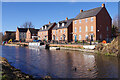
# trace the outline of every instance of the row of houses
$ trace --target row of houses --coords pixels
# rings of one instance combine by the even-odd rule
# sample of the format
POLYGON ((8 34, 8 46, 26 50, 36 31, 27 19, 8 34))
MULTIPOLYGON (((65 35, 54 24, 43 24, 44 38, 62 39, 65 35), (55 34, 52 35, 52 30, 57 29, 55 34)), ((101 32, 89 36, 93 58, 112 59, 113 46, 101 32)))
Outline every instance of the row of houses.
POLYGON ((75 18, 69 19, 66 17, 66 19, 58 22, 59 23, 53 22, 55 23, 50 23, 50 22, 47 24, 43 25, 40 29, 28 28, 17 28, 16 35, 16 40, 23 40, 28 42, 33 40, 35 38, 39 39, 37 40, 41 40, 52 41, 50 40, 57 41, 65 41, 69 42, 74 41, 89 40, 101 40, 105 39, 105 40, 109 41, 110 38, 111 40, 111 32, 112 24, 112 20, 105 6, 105 4, 101 4, 103 5, 101 7, 93 8, 95 9, 85 10, 87 11, 80 10, 80 12, 75 18))

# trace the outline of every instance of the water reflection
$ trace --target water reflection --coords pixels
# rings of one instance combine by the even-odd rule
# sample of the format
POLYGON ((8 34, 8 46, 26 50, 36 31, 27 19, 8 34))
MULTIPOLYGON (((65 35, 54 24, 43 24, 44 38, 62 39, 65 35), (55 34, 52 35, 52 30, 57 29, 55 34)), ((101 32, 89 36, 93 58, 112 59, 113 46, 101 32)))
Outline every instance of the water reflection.
POLYGON ((11 47, 3 46, 2 51, 3 49, 3 57, 6 57, 10 63, 11 61, 12 63, 12 65, 20 69, 24 72, 32 75, 38 77, 42 76, 49 75, 53 77, 66 78, 117 78, 118 76, 118 67, 119 63, 117 58, 113 57, 109 57, 97 55, 85 53, 82 53, 78 51, 59 50, 48 50, 36 48, 30 48, 32 47, 27 48, 17 47, 11 47), (75 69, 76 67, 76 71, 75 69))

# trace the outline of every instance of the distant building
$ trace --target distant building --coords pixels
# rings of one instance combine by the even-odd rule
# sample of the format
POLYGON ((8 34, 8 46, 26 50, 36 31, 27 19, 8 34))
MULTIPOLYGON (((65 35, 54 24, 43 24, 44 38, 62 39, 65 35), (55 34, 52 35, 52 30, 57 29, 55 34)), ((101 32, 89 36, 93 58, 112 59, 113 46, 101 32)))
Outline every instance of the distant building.
POLYGON ((57 23, 50 23, 49 21, 49 24, 43 25, 41 29, 40 27, 40 30, 38 31, 38 35, 39 39, 38 37, 39 40, 44 40, 48 41, 52 40, 52 33, 51 35, 52 31, 52 30, 56 24, 57 23))
POLYGON ((75 18, 75 20, 73 20, 73 41, 78 41, 90 39, 88 40, 102 40, 104 39, 108 41, 111 39, 111 32, 112 24, 112 20, 106 8, 105 9, 105 4, 102 4, 102 7, 100 7, 92 9, 86 11, 80 10, 80 12, 75 18))
POLYGON ((52 40, 55 41, 65 41, 69 42, 72 41, 72 33, 73 29, 71 28, 73 28, 73 24, 72 23, 74 19, 68 19, 66 16, 66 20, 60 21, 58 22, 56 26, 52 29, 52 40))
POLYGON ((38 33, 39 29, 29 28, 26 33, 26 42, 31 42, 35 39, 38 39, 38 33))
POLYGON ((6 31, 5 30, 4 35, 8 35, 15 34, 17 33, 14 31, 6 31))
POLYGON ((16 40, 21 41, 25 41, 26 39, 26 35, 28 28, 18 28, 17 26, 16 35, 16 40))

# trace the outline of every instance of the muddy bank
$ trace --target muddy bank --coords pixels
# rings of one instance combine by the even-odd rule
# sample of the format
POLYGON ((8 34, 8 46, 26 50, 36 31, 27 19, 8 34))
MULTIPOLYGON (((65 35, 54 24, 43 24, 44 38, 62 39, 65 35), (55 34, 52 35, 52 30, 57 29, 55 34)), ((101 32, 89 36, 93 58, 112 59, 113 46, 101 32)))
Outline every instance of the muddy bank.
POLYGON ((97 45, 96 50, 98 50, 98 53, 103 54, 109 56, 115 56, 120 57, 120 53, 118 48, 119 46, 118 41, 119 43, 119 38, 118 37, 114 39, 112 39, 114 40, 110 42, 112 43, 109 43, 105 44, 101 43, 97 45))
POLYGON ((18 69, 15 68, 8 63, 7 59, 6 59, 2 57, 0 57, 0 67, 1 65, 0 72, 0 79, 3 80, 44 80, 42 78, 40 79, 36 79, 34 78, 30 75, 26 74, 22 72, 18 69))

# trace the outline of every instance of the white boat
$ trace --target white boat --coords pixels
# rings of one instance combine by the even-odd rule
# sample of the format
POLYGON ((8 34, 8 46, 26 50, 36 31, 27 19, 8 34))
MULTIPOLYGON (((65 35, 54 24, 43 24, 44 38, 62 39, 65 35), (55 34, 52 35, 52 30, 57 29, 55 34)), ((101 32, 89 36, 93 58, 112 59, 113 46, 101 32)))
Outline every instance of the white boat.
POLYGON ((83 45, 83 48, 88 49, 95 49, 95 45, 83 45))
POLYGON ((51 47, 48 49, 53 50, 60 50, 60 47, 51 47))

